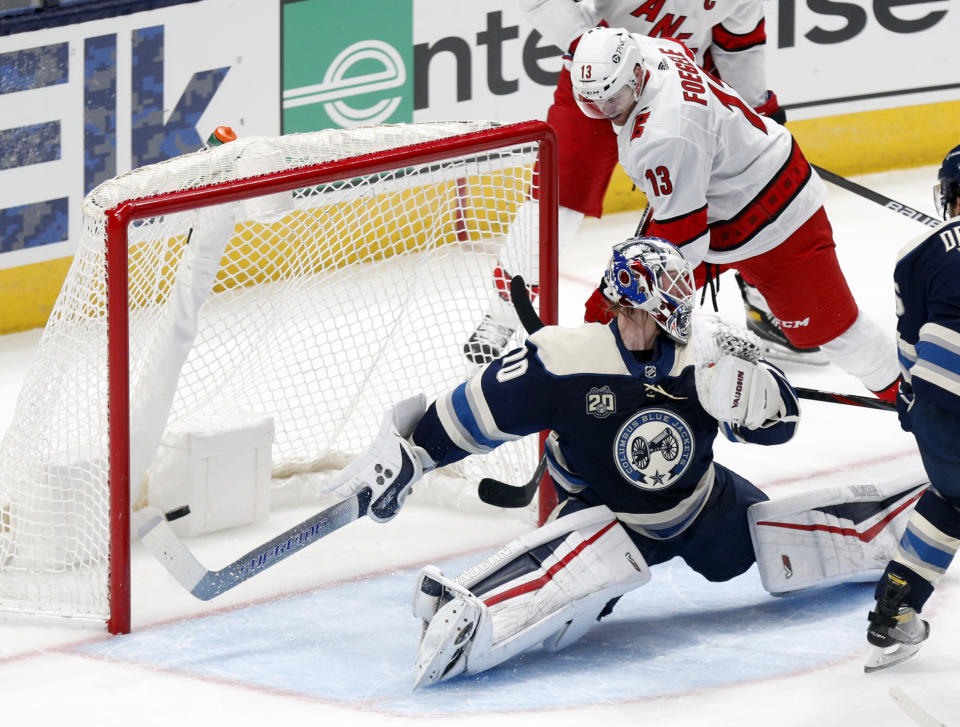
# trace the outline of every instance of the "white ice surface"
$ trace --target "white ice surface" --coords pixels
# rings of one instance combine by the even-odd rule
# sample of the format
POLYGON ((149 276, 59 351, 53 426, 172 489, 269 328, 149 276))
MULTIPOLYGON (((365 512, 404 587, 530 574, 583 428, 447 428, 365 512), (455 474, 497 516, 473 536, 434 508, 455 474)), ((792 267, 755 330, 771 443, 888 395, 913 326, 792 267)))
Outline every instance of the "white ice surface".
MULTIPOLYGON (((876 727, 914 724, 888 693, 896 687, 941 723, 960 726, 960 586, 960 565, 951 570, 927 606, 933 634, 914 660, 880 673, 864 675, 866 610, 873 604, 869 584, 850 585, 778 600, 762 592, 755 569, 726 584, 708 584, 678 561, 655 567, 652 583, 625 597, 613 615, 566 652, 550 655, 535 652, 481 675, 410 693, 416 624, 408 611, 413 579, 421 564, 436 561, 453 573, 530 526, 518 519, 411 505, 387 527, 360 520, 208 605, 186 594, 138 545, 133 552, 133 634, 108 638, 101 629, 52 623, 0 622, 0 722, 4 725, 229 725, 241 727, 303 723, 356 726, 405 724, 554 725, 612 724, 689 725, 866 725, 876 727)), ((768 449, 717 442, 717 458, 775 496, 818 487, 883 480, 920 466, 914 443, 890 413, 805 401, 799 434, 790 444, 768 449)), ((828 205, 842 266, 861 306, 892 332, 894 319, 891 271, 897 250, 923 227, 839 188, 831 187, 828 205)), ((573 244, 561 251, 561 323, 575 325, 611 245, 632 233, 637 215, 625 214, 585 222, 573 244)), ((190 545, 208 567, 218 567, 312 512, 303 508, 276 513, 261 527, 191 540, 190 545)), ((39 331, 0 337, 0 431, 8 425, 16 393, 39 331)), ((857 177, 867 186, 929 213, 933 167, 857 177)), ((795 385, 865 394, 858 383, 834 367, 787 366, 795 385)), ((720 312, 733 320, 742 320, 742 307, 731 275, 721 277, 720 312)))

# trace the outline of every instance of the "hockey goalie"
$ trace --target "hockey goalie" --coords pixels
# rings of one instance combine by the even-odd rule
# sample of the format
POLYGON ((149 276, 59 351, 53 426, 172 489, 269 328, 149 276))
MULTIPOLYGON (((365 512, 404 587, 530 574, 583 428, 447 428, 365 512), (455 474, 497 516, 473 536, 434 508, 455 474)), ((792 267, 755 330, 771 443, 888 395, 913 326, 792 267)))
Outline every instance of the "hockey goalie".
POLYGON ((560 501, 546 525, 509 543, 454 578, 429 565, 417 577, 412 608, 421 625, 415 680, 417 687, 493 667, 536 645, 555 651, 573 643, 613 609, 619 597, 651 580, 650 566, 678 557, 711 582, 728 581, 758 563, 763 586, 775 595, 850 579, 875 579, 893 552, 910 510, 927 485, 922 476, 909 476, 885 485, 840 488, 772 501, 748 480, 713 460, 713 443, 719 431, 734 442, 775 445, 793 438, 800 413, 795 393, 781 371, 761 358, 753 335, 709 316, 692 316, 694 284, 691 268, 671 242, 642 236, 615 246, 604 277, 613 319, 609 324, 591 323, 573 329, 547 326, 529 336, 525 346, 508 353, 426 407, 422 396, 400 402, 386 418, 375 443, 330 486, 342 497, 369 493, 369 516, 383 523, 396 515, 413 485, 428 470, 488 452, 504 442, 549 429, 545 456, 560 501))

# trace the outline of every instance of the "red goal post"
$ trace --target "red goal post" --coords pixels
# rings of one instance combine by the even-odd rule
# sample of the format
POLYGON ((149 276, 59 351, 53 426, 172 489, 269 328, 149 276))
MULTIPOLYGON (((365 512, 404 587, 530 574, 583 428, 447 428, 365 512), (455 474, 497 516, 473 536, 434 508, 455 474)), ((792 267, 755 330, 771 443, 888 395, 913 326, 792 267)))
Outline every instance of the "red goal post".
MULTIPOLYGON (((462 357, 461 345, 484 308, 492 266, 522 215, 535 251, 526 249, 524 277, 539 274, 539 314, 546 323, 557 322, 557 182, 555 133, 542 121, 505 125, 467 123, 398 125, 300 135, 234 142, 131 172, 101 186, 85 199, 85 235, 104 250, 74 263, 39 349, 85 349, 93 371, 103 355, 108 377, 83 391, 106 394, 106 416, 92 415, 91 432, 73 434, 67 461, 8 465, 21 443, 8 433, 0 448, 0 609, 102 619, 112 634, 130 631, 130 514, 158 442, 182 411, 216 409, 205 398, 213 388, 231 388, 227 413, 257 409, 278 417, 277 434, 299 429, 276 412, 311 396, 306 379, 334 383, 347 411, 336 435, 353 443, 370 427, 352 420, 402 396, 417 381, 383 384, 385 371, 422 368, 419 356, 441 367, 444 355, 462 357), (293 361, 301 349, 334 339, 340 349, 361 348, 360 360, 373 362, 361 379, 382 384, 355 393, 345 382, 359 365, 348 361, 330 370, 325 354, 311 348, 307 361, 293 361), (282 340, 276 329, 290 325, 296 341, 279 360, 291 368, 278 374, 274 364, 238 375, 209 367, 226 359, 239 369, 272 354, 282 340), (55 501, 47 510, 31 512, 21 470, 40 470, 41 487, 55 501), (394 349, 381 346, 375 331, 362 343, 353 339, 391 314, 404 304, 388 329, 401 331, 394 349), (51 600, 60 606, 37 606, 46 596, 29 582, 39 570, 43 580, 64 576, 70 586, 51 600), (59 527, 63 541, 39 554, 32 553, 24 532, 41 533, 45 527, 59 527), (182 278, 203 278, 202 266, 186 257, 217 258, 217 276, 183 294, 182 278), (326 276, 335 279, 323 293, 325 302, 302 307, 316 292, 303 282, 326 276), (257 318, 278 297, 292 320, 257 318), (258 325, 268 342, 238 352, 258 325), (100 473, 99 428, 106 428, 105 476, 100 473), (154 313, 179 295, 184 313, 154 313), (438 302, 421 302, 421 296, 450 282, 438 302), (421 329, 407 321, 428 308, 433 312, 421 329), (77 583, 84 568, 96 570, 90 585, 77 583), (164 336, 179 336, 185 322, 196 329, 185 341, 164 336), (225 236, 229 241, 204 253, 195 250, 225 236), (293 246, 307 251, 294 264, 286 255, 293 246), (105 354, 94 343, 105 320, 105 354), (134 269, 158 273, 145 282, 133 276, 134 269), (95 542, 77 548, 67 537, 87 538, 95 542), (248 400, 243 390, 251 379, 257 395, 248 400), (106 519, 98 514, 104 491, 108 500, 106 519), (10 573, 17 585, 6 593, 3 578, 10 573), (258 391, 282 378, 281 391, 258 391), (447 308, 463 313, 462 320, 447 317, 447 308), (210 285, 210 302, 196 296, 210 285), (164 240, 164 250, 153 250, 154 238, 164 240), (197 390, 183 388, 196 375, 197 390), (327 210, 345 216, 330 222, 327 210), (105 594, 76 595, 88 588, 105 594), (106 528, 108 544, 96 542, 106 528), (73 597, 84 604, 71 611, 73 597)), ((348 452, 300 453, 278 463, 279 440, 274 445, 273 477, 344 466, 348 452)), ((472 458, 495 467, 495 476, 517 483, 525 481, 537 461, 526 452, 501 466, 493 456, 472 458)), ((50 386, 27 381, 14 420, 32 417, 31 393, 50 386)), ((326 417, 323 397, 308 403, 297 422, 326 417)), ((540 517, 549 509, 552 492, 542 488, 540 517)), ((55 439, 58 427, 42 423, 34 425, 55 439)))

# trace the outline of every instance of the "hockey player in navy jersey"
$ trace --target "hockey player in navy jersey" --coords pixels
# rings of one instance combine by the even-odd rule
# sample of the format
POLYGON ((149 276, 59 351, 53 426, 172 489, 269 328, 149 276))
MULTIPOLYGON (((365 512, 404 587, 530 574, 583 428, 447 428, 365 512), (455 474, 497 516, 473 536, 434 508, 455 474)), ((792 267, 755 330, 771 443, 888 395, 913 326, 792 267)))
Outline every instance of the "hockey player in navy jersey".
POLYGON ((929 624, 918 616, 960 547, 960 450, 956 444, 960 427, 960 145, 948 152, 939 170, 935 198, 946 222, 910 242, 899 253, 894 273, 898 320, 897 339, 903 376, 897 403, 902 428, 914 434, 931 486, 921 498, 909 520, 895 557, 891 560, 877 586, 875 609, 869 613, 868 640, 874 647, 865 667, 869 672, 899 663, 914 655, 929 633, 929 624))
MULTIPOLYGON (((400 402, 386 419, 374 444, 334 480, 329 489, 346 498, 369 489, 369 517, 383 523, 395 515, 422 474, 527 435, 549 429, 545 452, 560 501, 546 525, 508 544, 454 579, 428 565, 417 579, 413 612, 422 624, 415 684, 425 686, 462 673, 483 671, 539 644, 552 651, 574 642, 611 609, 616 599, 650 579, 649 566, 678 557, 710 581, 726 581, 760 561, 763 586, 775 594, 802 588, 867 567, 876 575, 896 547, 903 523, 889 515, 890 508, 903 507, 905 486, 878 493, 877 537, 864 546, 858 539, 848 559, 837 559, 837 543, 822 552, 814 533, 844 508, 811 508, 809 502, 777 508, 757 487, 713 460, 713 442, 719 431, 733 441, 778 445, 794 436, 799 412, 796 394, 779 370, 761 359, 753 335, 710 316, 691 316, 695 296, 692 269, 672 243, 643 236, 615 246, 604 278, 617 295, 610 324, 590 323, 574 329, 547 326, 530 335, 525 345, 490 363, 467 381, 440 396, 424 411, 423 396, 400 402), (899 522, 900 530, 886 538, 887 530, 899 522), (871 546, 883 550, 871 562, 871 546)), ((848 491, 831 501, 821 498, 815 504, 837 504, 851 500, 848 491)))

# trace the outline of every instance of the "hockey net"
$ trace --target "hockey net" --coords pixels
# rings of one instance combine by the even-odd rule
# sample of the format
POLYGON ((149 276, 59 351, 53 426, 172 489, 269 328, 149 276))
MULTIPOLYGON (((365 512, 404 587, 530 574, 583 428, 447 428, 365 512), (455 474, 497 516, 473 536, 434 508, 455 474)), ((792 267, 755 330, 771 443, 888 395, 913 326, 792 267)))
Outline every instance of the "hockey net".
MULTIPOLYGON (((126 173, 97 187, 84 201, 82 239, 19 396, 12 425, 0 443, 0 611, 105 620, 111 632, 129 631, 129 516, 161 483, 150 480, 150 467, 164 434, 183 421, 228 421, 266 415, 273 420, 271 492, 303 491, 303 477, 330 476, 369 444, 385 412, 400 399, 423 391, 429 399, 477 372, 463 356, 463 345, 487 309, 493 270, 510 229, 515 268, 539 279, 541 315, 555 322, 555 214, 539 214, 540 206, 555 209, 555 142, 549 127, 539 122, 502 126, 478 121, 382 126, 238 140, 126 173)), ((475 482, 484 475, 519 484, 535 469, 538 443, 531 437, 468 460, 442 475, 475 482)))

